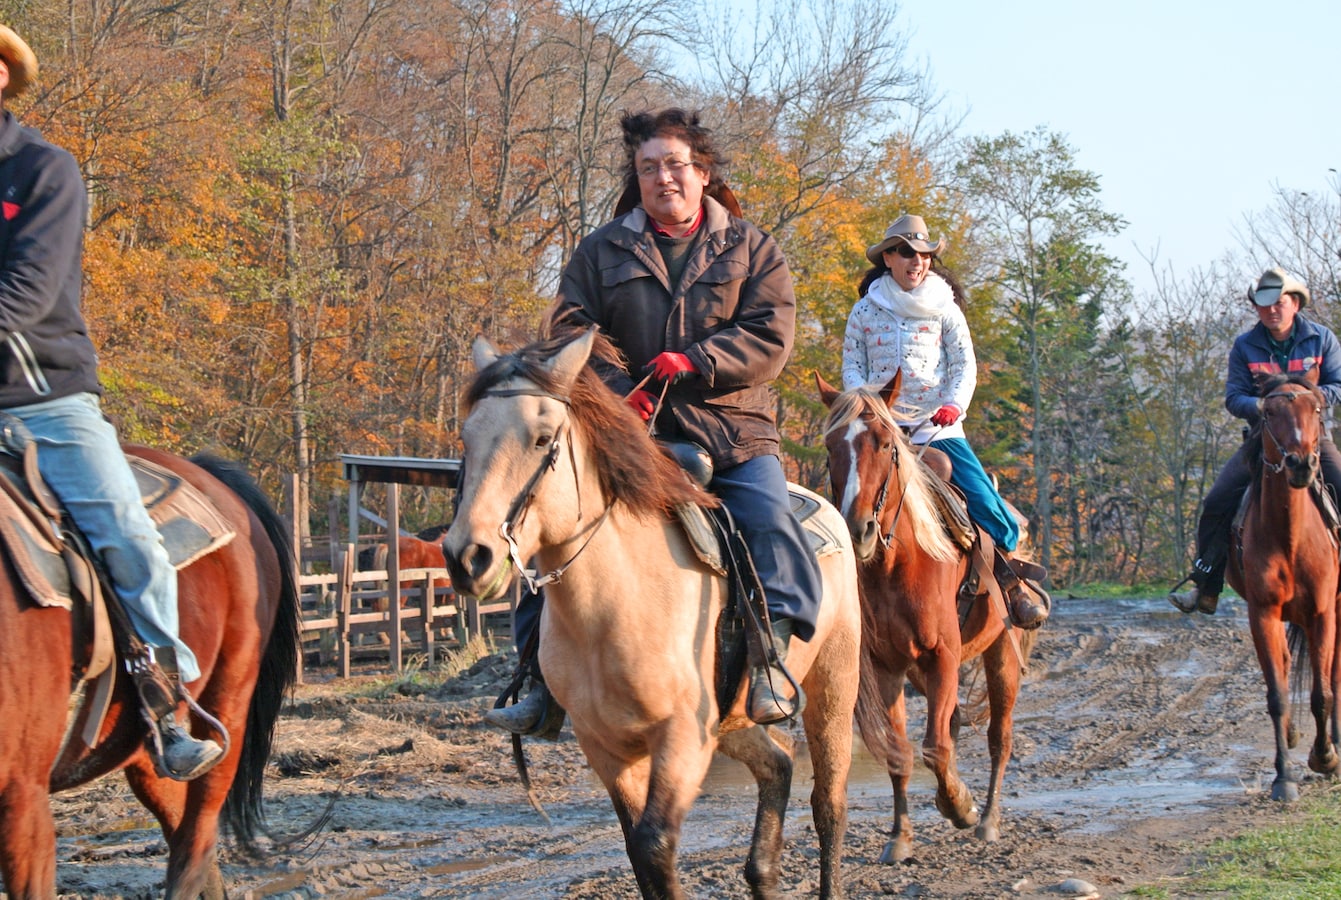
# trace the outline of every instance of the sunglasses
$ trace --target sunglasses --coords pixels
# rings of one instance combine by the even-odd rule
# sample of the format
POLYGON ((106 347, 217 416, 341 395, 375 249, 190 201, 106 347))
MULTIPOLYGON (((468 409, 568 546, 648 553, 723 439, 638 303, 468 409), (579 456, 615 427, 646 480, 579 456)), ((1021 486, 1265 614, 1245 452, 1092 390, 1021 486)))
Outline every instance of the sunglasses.
POLYGON ((904 243, 891 248, 890 249, 904 259, 912 259, 921 256, 929 256, 932 254, 923 254, 913 248, 909 244, 904 243))

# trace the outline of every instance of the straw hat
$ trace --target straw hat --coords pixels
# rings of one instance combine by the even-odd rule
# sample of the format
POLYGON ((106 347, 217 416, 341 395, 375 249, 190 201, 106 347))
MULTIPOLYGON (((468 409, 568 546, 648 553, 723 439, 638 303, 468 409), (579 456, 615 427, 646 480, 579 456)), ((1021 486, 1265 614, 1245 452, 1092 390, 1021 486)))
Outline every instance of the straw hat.
POLYGON ((38 74, 38 62, 36 56, 26 42, 7 26, 0 25, 0 55, 4 60, 9 71, 9 84, 4 93, 6 97, 17 97, 25 91, 38 74))

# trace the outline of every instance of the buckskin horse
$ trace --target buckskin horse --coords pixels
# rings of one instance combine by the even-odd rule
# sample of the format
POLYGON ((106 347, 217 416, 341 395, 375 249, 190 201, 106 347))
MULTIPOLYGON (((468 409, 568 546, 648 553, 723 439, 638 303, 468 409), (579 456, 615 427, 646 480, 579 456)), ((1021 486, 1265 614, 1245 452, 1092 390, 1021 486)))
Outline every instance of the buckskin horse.
POLYGON ((1245 449, 1252 475, 1239 539, 1232 541, 1226 580, 1246 601, 1250 630, 1267 689, 1267 706, 1273 725, 1276 749, 1272 800, 1291 801, 1298 799, 1298 785, 1289 765, 1288 751, 1298 737, 1290 718, 1289 692, 1291 657, 1286 635, 1286 622, 1296 625, 1306 639, 1312 678, 1310 706, 1317 732, 1307 760, 1310 770, 1334 776, 1341 762, 1334 744, 1339 740, 1337 694, 1341 681, 1338 651, 1338 539, 1319 511, 1316 495, 1325 491, 1320 470, 1319 446, 1326 400, 1316 386, 1318 370, 1313 368, 1308 376, 1272 376, 1261 381, 1262 411, 1260 426, 1249 435, 1245 449))
MULTIPOLYGON (((180 633, 197 656, 203 675, 189 686, 201 708, 221 722, 231 736, 226 753, 214 768, 188 784, 157 777, 145 744, 147 728, 134 687, 121 668, 93 749, 79 738, 88 711, 67 723, 67 703, 72 693, 72 670, 85 649, 76 643, 69 610, 34 603, 7 552, 0 582, 0 772, 0 875, 10 898, 49 898, 57 895, 55 826, 49 796, 122 768, 133 792, 159 821, 169 850, 165 896, 222 898, 225 894, 216 854, 219 819, 224 816, 239 843, 252 851, 265 824, 262 811, 262 781, 281 704, 296 675, 299 622, 298 590, 287 528, 250 477, 239 467, 205 455, 189 461, 164 452, 137 447, 127 451, 171 471, 205 495, 235 537, 179 570, 180 633)), ((198 735, 207 733, 193 713, 192 726, 198 735)))
MULTIPOLYGON (((1008 626, 1006 608, 988 564, 980 568, 985 593, 961 615, 957 595, 974 559, 950 539, 932 498, 930 480, 934 478, 900 428, 892 409, 899 392, 900 374, 879 391, 864 386, 840 393, 816 373, 821 398, 830 411, 823 426, 833 494, 852 534, 856 552, 863 613, 861 683, 857 714, 862 737, 875 756, 885 761, 894 792, 894 826, 880 859, 883 864, 903 861, 912 857, 913 833, 906 792, 913 769, 913 749, 908 739, 904 684, 907 677, 926 698, 928 712, 922 757, 937 779, 936 808, 958 828, 974 827, 977 838, 992 842, 1000 838, 1000 790, 1012 747, 1012 718, 1023 666, 1033 639, 1018 640, 1008 626), (981 657, 990 717, 988 732, 991 773, 985 803, 980 813, 957 771, 954 733, 959 720, 959 671, 962 664, 981 657)), ((990 559, 990 537, 982 553, 983 562, 990 559)))
MULTIPOLYGON (((790 745, 744 717, 744 678, 732 682, 722 705, 714 684, 719 616, 727 600, 727 580, 700 562, 672 511, 680 505, 713 503, 648 437, 644 425, 586 364, 599 335, 591 330, 573 341, 543 341, 503 357, 481 337, 474 347, 477 376, 467 394, 470 410, 461 432, 466 454, 459 509, 443 545, 456 590, 486 598, 497 596, 530 560, 541 573, 547 596, 540 624, 540 657, 547 684, 569 713, 574 733, 615 806, 638 887, 645 897, 683 897, 674 865, 681 826, 707 772, 715 748, 747 765, 759 786, 754 836, 744 873, 756 898, 777 895, 783 820, 793 775, 790 745)), ((854 561, 844 526, 831 506, 816 497, 823 520, 835 536, 835 551, 819 557, 825 586, 817 632, 810 642, 792 640, 786 662, 808 697, 802 716, 815 775, 811 801, 820 850, 820 894, 825 897, 841 896, 840 859, 846 824, 846 793, 858 675, 860 615, 854 561)))

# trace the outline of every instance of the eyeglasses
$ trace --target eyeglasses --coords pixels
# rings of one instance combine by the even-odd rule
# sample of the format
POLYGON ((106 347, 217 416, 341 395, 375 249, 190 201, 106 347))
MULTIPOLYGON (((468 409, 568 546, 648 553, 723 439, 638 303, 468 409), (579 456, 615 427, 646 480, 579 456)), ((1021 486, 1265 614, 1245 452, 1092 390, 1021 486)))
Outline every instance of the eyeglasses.
POLYGON ((636 170, 639 177, 646 179, 656 178, 663 168, 673 177, 679 177, 687 168, 697 165, 691 161, 674 158, 670 158, 660 161, 648 160, 638 165, 636 170))

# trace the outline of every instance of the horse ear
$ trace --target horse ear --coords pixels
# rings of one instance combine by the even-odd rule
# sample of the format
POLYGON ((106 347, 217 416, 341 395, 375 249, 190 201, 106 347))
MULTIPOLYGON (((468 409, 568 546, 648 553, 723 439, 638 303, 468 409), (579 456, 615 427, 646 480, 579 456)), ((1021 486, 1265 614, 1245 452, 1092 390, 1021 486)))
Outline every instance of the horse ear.
POLYGON ((546 362, 545 367, 552 372, 566 389, 571 388, 586 364, 592 350, 596 334, 596 328, 590 328, 579 337, 567 344, 557 353, 546 362))
POLYGON ((1303 377, 1306 381, 1315 386, 1319 383, 1320 377, 1320 367, 1314 366, 1305 371, 1303 377))
POLYGON ((881 398, 886 405, 892 409, 899 395, 902 378, 902 371, 900 368, 880 391, 881 398))
POLYGON ((474 364, 477 370, 482 370, 499 358, 501 352, 483 335, 478 335, 472 345, 472 352, 474 364))
POLYGON ((814 375, 819 393, 822 401, 826 407, 831 408, 835 400, 839 397, 841 392, 830 385, 820 374, 818 370, 814 370, 814 375))

